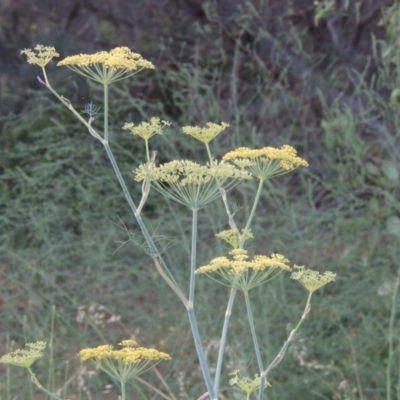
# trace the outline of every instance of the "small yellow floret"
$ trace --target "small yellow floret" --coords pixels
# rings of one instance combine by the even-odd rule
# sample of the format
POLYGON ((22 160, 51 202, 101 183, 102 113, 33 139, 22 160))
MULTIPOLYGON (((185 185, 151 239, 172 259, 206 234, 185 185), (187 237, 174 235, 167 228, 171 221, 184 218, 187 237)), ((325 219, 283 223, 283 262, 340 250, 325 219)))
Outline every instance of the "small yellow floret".
POLYGON ((54 47, 49 47, 41 45, 37 45, 34 50, 30 49, 25 49, 20 52, 27 55, 27 60, 29 64, 34 64, 38 65, 43 68, 55 57, 59 57, 59 53, 57 53, 54 47))
POLYGON ((206 128, 202 128, 197 126, 191 127, 193 126, 186 126, 182 128, 183 132, 206 144, 208 143, 229 126, 229 124, 223 122, 219 125, 214 123, 208 122, 206 128))
POLYGON ((43 352, 46 346, 46 342, 40 341, 33 343, 27 343, 26 347, 30 349, 19 349, 2 356, 0 359, 0 363, 10 364, 26 368, 29 368, 35 361, 43 356, 43 352))
POLYGON ((307 269, 303 266, 293 266, 297 271, 292 273, 291 278, 298 281, 311 293, 326 285, 326 284, 335 280, 337 274, 327 271, 322 274, 318 272, 313 270, 307 269))

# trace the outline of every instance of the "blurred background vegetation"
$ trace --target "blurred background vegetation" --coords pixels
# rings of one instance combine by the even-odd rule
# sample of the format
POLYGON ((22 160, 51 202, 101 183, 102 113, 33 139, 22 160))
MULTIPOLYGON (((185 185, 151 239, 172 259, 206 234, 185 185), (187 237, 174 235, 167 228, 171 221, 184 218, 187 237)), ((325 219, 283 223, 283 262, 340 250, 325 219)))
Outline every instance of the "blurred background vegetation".
MULTIPOLYGON (((173 122, 164 135, 153 140, 153 148, 159 150, 159 162, 181 157, 202 160, 206 156, 201 144, 182 134, 180 126, 226 121, 231 127, 212 143, 216 158, 238 146, 251 147, 293 145, 311 167, 271 181, 265 191, 254 228, 257 252, 282 252, 294 263, 337 273, 337 281, 315 294, 312 312, 284 360, 270 375, 269 400, 316 399, 400 400, 399 308, 400 250, 399 136, 400 114, 400 10, 399 1, 355 0, 218 0, 107 0, 3 0, 0 5, 0 354, 27 342, 54 338, 54 349, 33 366, 38 378, 66 398, 115 399, 118 395, 111 381, 77 360, 76 354, 81 348, 133 337, 143 346, 154 346, 171 354, 174 360, 145 375, 150 383, 167 394, 169 389, 180 399, 196 399, 205 392, 184 309, 159 276, 147 254, 132 242, 142 240, 101 146, 64 110, 36 79, 39 69, 28 65, 19 51, 40 44, 56 47, 62 57, 127 46, 153 62, 157 70, 144 72, 111 88, 112 147, 136 201, 140 198, 140 187, 131 178, 133 169, 145 159, 143 143, 120 129, 125 122, 139 122, 156 116, 173 122)), ((306 291, 284 275, 251 293, 260 341, 266 362, 273 359, 304 306, 306 291)), ((190 213, 152 192, 143 212, 181 283, 187 278, 190 213)), ((215 361, 228 290, 205 278, 198 278, 197 313, 204 343, 211 363, 215 361)), ((257 372, 241 295, 235 303, 228 340, 222 399, 241 399, 227 384, 229 371, 239 368, 250 376, 257 372)), ((50 64, 47 70, 51 83, 80 110, 90 103, 101 108, 101 94, 97 87, 75 74, 50 64)), ((228 226, 221 203, 200 212, 199 266, 225 251, 212 235, 228 226)), ((24 370, 1 368, 0 399, 42 398, 31 386, 24 370)), ((249 182, 231 192, 231 199, 244 208, 237 216, 242 222, 256 188, 249 182)), ((162 397, 140 383, 132 391, 134 399, 157 399, 162 397)))

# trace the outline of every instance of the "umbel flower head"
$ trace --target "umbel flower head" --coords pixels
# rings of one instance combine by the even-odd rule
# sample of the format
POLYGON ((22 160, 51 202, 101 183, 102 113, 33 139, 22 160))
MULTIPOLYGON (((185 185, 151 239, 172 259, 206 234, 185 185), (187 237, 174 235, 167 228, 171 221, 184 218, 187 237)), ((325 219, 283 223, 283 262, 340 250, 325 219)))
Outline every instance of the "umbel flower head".
POLYGON ((222 188, 226 191, 232 188, 239 180, 252 178, 248 172, 239 169, 228 163, 213 161, 211 164, 203 165, 187 160, 175 160, 157 167, 153 167, 149 163, 139 166, 135 172, 135 181, 141 181, 147 179, 151 180, 154 188, 171 199, 180 203, 192 209, 197 209, 203 207, 220 196, 220 191, 222 188))
POLYGON ((240 234, 239 230, 235 229, 231 229, 229 230, 225 230, 215 235, 217 237, 223 240, 229 244, 235 249, 244 244, 247 240, 255 238, 254 237, 254 236, 250 229, 242 229, 242 233, 240 234))
POLYGON ((212 140, 219 134, 229 126, 229 124, 223 122, 219 125, 214 123, 208 122, 206 128, 202 128, 197 126, 191 127, 193 126, 186 126, 182 128, 183 132, 206 144, 207 144, 212 140))
POLYGON ((311 293, 326 285, 326 284, 335 280, 337 274, 327 271, 322 274, 318 272, 313 270, 307 269, 303 266, 299 266, 295 265, 294 267, 297 271, 293 272, 291 276, 292 279, 297 280, 311 293))
POLYGON ((153 367, 163 360, 170 360, 171 358, 168 354, 154 349, 150 349, 142 347, 137 347, 137 343, 133 340, 125 340, 118 344, 123 348, 118 350, 114 350, 112 345, 102 345, 95 348, 89 348, 83 349, 77 354, 84 360, 91 360, 101 369, 119 382, 125 382, 153 367))
POLYGON ((261 149, 250 149, 246 147, 242 147, 227 153, 223 158, 223 160, 228 160, 234 163, 235 165, 248 171, 254 176, 262 180, 284 174, 300 166, 308 167, 308 163, 303 159, 297 156, 296 150, 292 147, 288 145, 284 145, 279 149, 271 147, 265 147, 261 149))
POLYGON ((154 65, 149 61, 143 59, 141 55, 133 52, 127 47, 117 47, 109 52, 103 51, 93 54, 82 54, 67 57, 56 65, 61 66, 66 66, 78 73, 88 78, 103 84, 107 84, 127 78, 140 71, 145 68, 154 69, 154 65))
POLYGON ((26 343, 26 349, 18 349, 5 355, 0 358, 0 363, 10 364, 26 368, 30 368, 30 367, 35 361, 43 356, 43 352, 46 346, 46 342, 40 341, 33 343, 26 343))
POLYGON ((153 136, 156 134, 162 134, 162 130, 165 126, 169 126, 170 122, 158 119, 160 118, 152 117, 149 122, 143 122, 136 126, 134 123, 127 123, 121 128, 124 130, 129 130, 132 135, 137 135, 141 137, 145 140, 149 140, 153 136))
MULTIPOLYGON (((234 385, 238 386, 241 390, 249 396, 252 393, 258 390, 260 386, 260 382, 261 380, 259 375, 255 374, 254 378, 252 380, 248 377, 240 377, 240 371, 236 370, 229 374, 235 376, 229 380, 229 384, 233 386, 234 385)), ((265 387, 272 386, 267 381, 265 387)))
POLYGON ((29 64, 35 64, 43 68, 55 57, 59 57, 59 53, 57 53, 54 47, 49 47, 41 45, 37 45, 34 50, 30 49, 25 49, 20 52, 27 55, 27 60, 29 64))
POLYGON ((132 135, 137 135, 145 140, 147 160, 149 163, 150 159, 150 155, 148 143, 149 139, 156 134, 162 134, 162 131, 165 126, 170 126, 170 122, 158 119, 160 118, 152 117, 149 122, 143 122, 138 125, 134 125, 134 123, 125 123, 122 129, 130 131, 132 135))
POLYGON ((201 267, 196 270, 194 274, 207 274, 214 280, 212 273, 216 272, 226 281, 231 285, 240 290, 247 291, 277 276, 283 270, 291 271, 291 267, 288 265, 289 261, 282 254, 273 254, 269 257, 262 255, 256 255, 250 261, 247 250, 238 248, 228 252, 233 258, 223 257, 218 257, 214 259, 207 265, 201 267), (273 272, 277 272, 272 277, 270 276, 273 272))

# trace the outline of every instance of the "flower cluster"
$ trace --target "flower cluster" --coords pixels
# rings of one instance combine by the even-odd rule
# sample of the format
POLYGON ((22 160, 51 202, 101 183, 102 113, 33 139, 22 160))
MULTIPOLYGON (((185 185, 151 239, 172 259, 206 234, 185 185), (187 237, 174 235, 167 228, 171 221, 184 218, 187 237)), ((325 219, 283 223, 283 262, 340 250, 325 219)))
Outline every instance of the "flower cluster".
POLYGON ((250 229, 242 229, 242 233, 240 234, 239 230, 235 229, 229 229, 231 230, 226 230, 219 233, 215 235, 217 237, 223 240, 229 244, 235 249, 244 244, 248 239, 252 239, 254 238, 253 234, 250 229))
POLYGON ((106 84, 120 80, 128 77, 145 68, 154 69, 154 65, 149 61, 145 60, 140 54, 134 53, 127 47, 117 47, 109 52, 103 51, 92 54, 82 54, 67 57, 56 65, 61 66, 66 66, 78 73, 90 79, 106 84))
POLYGON ((335 280, 337 274, 327 271, 322 274, 318 272, 313 270, 307 269, 303 266, 299 266, 295 265, 294 269, 298 270, 292 273, 291 278, 298 281, 311 293, 326 285, 326 284, 335 280))
POLYGON ((243 179, 251 179, 251 175, 246 171, 237 168, 228 163, 222 161, 220 162, 213 161, 211 164, 203 165, 187 160, 175 160, 157 167, 154 167, 147 163, 138 167, 135 172, 135 181, 142 181, 149 178, 155 184, 154 187, 161 192, 170 198, 190 208, 198 208, 203 206, 219 197, 221 188, 226 191, 233 187, 236 182, 243 179), (223 186, 228 179, 230 181, 227 185, 223 186))
POLYGON ((278 269, 278 273, 284 270, 292 270, 288 263, 290 261, 280 254, 273 254, 269 257, 262 255, 256 255, 250 261, 247 250, 238 248, 229 252, 233 259, 225 257, 218 257, 211 260, 209 264, 199 268, 194 272, 197 274, 209 274, 216 272, 231 285, 243 291, 247 291, 273 278, 268 276, 278 269))
POLYGON ((254 176, 263 180, 286 173, 300 166, 308 167, 308 163, 303 159, 297 156, 296 150, 292 147, 288 145, 284 145, 281 149, 270 147, 265 147, 261 149, 250 149, 246 147, 242 147, 228 153, 222 159, 231 161, 240 168, 246 169, 254 176))
POLYGON ((101 360, 107 358, 121 361, 125 364, 136 364, 143 360, 154 361, 169 360, 172 358, 167 354, 157 350, 140 347, 136 347, 137 343, 133 340, 125 340, 118 344, 123 347, 118 350, 113 350, 113 345, 102 345, 95 348, 87 348, 80 351, 79 354, 83 360, 93 359, 94 360, 101 360))
POLYGON ((223 122, 219 125, 214 123, 208 122, 206 128, 187 126, 182 128, 183 132, 206 144, 207 144, 212 140, 219 134, 229 126, 229 124, 223 122))
POLYGON ((134 125, 134 123, 127 123, 121 128, 124 130, 129 130, 132 135, 137 135, 141 137, 145 140, 149 140, 153 136, 156 134, 162 134, 162 129, 166 126, 170 126, 170 122, 158 119, 160 118, 152 117, 149 122, 143 122, 138 125, 134 125))
MULTIPOLYGON (((229 374, 235 376, 229 380, 229 384, 233 386, 234 385, 236 385, 244 392, 249 396, 252 393, 259 389, 261 380, 259 376, 260 375, 255 374, 254 379, 251 379, 247 377, 240 377, 240 370, 236 370, 229 374)), ((265 387, 271 386, 267 381, 265 387)))
POLYGON ((29 349, 18 349, 5 355, 0 358, 0 363, 10 364, 26 368, 29 368, 35 361, 43 356, 43 352, 46 346, 46 342, 40 341, 33 343, 27 343, 26 346, 29 349))
POLYGON ((41 45, 37 45, 34 50, 30 49, 25 49, 20 52, 27 55, 27 62, 30 64, 35 64, 43 68, 55 57, 59 57, 59 53, 57 53, 54 47, 49 47, 41 45))
POLYGON ((138 375, 146 370, 149 363, 154 362, 150 368, 154 366, 159 362, 163 360, 170 360, 171 358, 168 354, 154 349, 150 349, 142 347, 137 347, 137 343, 133 340, 125 340, 118 344, 123 347, 115 351, 112 345, 102 345, 95 348, 89 348, 83 349, 77 354, 84 360, 91 360, 100 368, 111 376, 120 381, 126 381, 138 375))

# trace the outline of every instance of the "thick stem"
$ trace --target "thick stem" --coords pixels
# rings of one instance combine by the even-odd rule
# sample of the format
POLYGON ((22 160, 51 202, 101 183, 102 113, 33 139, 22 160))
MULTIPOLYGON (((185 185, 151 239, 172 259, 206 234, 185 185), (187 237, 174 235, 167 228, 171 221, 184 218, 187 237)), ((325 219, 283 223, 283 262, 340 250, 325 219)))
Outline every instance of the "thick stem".
POLYGON ((121 381, 121 400, 126 400, 126 385, 125 381, 121 381))
POLYGON ((214 386, 210 374, 206 358, 198 329, 197 321, 194 313, 194 309, 191 303, 187 308, 188 315, 190 323, 192 333, 197 353, 200 364, 203 374, 204 379, 208 390, 210 399, 213 400, 217 400, 217 395, 215 391, 214 386))
POLYGON ((198 209, 195 208, 191 210, 193 211, 192 218, 192 230, 191 253, 191 258, 190 277, 189 300, 193 305, 194 303, 195 281, 195 273, 197 254, 197 229, 198 213, 198 209))
POLYGON ((251 310, 250 301, 248 293, 248 291, 244 291, 246 306, 249 322, 250 327, 252 335, 256 356, 259 368, 260 374, 261 374, 264 369, 262 363, 259 345, 255 329, 253 315, 251 310))
POLYGON ((108 84, 104 84, 104 138, 107 143, 109 140, 108 120, 108 84))
POLYGON ((236 292, 236 288, 232 287, 231 290, 227 308, 225 313, 225 317, 221 336, 216 371, 214 385, 217 396, 219 391, 220 377, 221 371, 225 345, 228 330, 229 322, 231 316, 232 308, 236 292))

